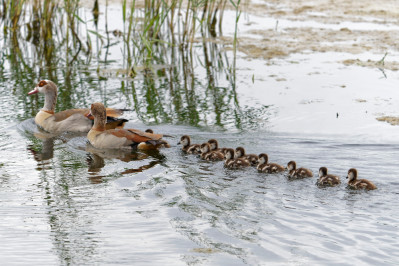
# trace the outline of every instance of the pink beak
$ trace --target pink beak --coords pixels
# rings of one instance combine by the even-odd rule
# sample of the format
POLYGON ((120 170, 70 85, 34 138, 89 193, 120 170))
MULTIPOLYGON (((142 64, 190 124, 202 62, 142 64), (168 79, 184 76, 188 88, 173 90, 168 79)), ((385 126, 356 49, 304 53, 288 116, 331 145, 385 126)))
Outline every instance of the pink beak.
POLYGON ((90 111, 86 116, 86 117, 90 119, 94 119, 94 118, 91 113, 90 111))
POLYGON ((33 90, 28 93, 28 95, 30 95, 35 94, 39 92, 39 90, 36 86, 33 90))

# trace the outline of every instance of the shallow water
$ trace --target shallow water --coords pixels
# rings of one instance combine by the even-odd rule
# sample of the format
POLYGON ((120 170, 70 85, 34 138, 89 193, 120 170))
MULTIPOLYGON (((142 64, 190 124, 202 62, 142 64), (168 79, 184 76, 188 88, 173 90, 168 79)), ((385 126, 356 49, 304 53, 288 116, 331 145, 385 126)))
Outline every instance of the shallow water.
MULTIPOLYGON (((399 263, 398 198, 397 160, 399 153, 398 128, 375 120, 376 113, 393 113, 399 97, 395 91, 398 86, 397 71, 386 71, 384 78, 380 70, 340 64, 340 59, 349 55, 334 53, 293 55, 287 59, 276 59, 272 65, 240 55, 238 59, 237 85, 234 89, 223 71, 214 71, 211 78, 202 64, 195 64, 195 91, 190 93, 184 85, 185 79, 174 79, 177 93, 171 94, 168 85, 172 79, 168 75, 149 78, 141 73, 134 81, 112 76, 105 80, 99 80, 92 65, 75 66, 71 80, 66 80, 62 66, 54 71, 61 93, 57 108, 84 107, 95 101, 103 101, 109 106, 135 109, 125 114, 129 121, 127 126, 144 130, 150 127, 155 131, 171 135, 167 140, 172 144, 172 148, 150 153, 96 150, 87 143, 85 135, 66 133, 56 136, 38 130, 32 119, 43 103, 42 97, 25 95, 37 81, 33 78, 16 76, 11 64, 6 59, 0 82, 2 117, 0 133, 0 213, 0 260, 6 264, 133 264, 274 265, 338 264, 343 265, 380 264, 395 265, 399 263), (244 146, 248 153, 268 153, 271 161, 283 164, 293 160, 317 173, 318 167, 327 166, 330 173, 339 175, 343 183, 335 188, 319 188, 315 186, 316 178, 290 181, 283 175, 267 175, 252 169, 234 171, 225 169, 222 163, 207 163, 194 156, 183 154, 176 144, 182 134, 189 134, 196 144, 215 137, 223 147, 244 146), (371 179, 379 189, 370 192, 348 190, 345 185, 346 171, 355 166, 361 177, 371 179)), ((116 67, 117 63, 111 63, 105 67, 116 67)), ((203 50, 199 48, 195 51, 202 56, 203 50)))

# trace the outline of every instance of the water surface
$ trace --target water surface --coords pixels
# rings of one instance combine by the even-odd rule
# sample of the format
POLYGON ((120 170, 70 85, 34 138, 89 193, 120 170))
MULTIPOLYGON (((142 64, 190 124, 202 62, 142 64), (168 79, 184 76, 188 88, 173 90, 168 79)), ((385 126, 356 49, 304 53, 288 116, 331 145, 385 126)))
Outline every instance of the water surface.
MULTIPOLYGON (((140 72, 136 78, 121 77, 113 72, 106 78, 97 76, 96 68, 111 69, 124 67, 114 61, 103 64, 101 60, 70 67, 44 68, 26 75, 16 75, 16 62, 5 58, 0 78, 2 121, 0 132, 0 237, 0 259, 5 264, 82 264, 253 265, 284 265, 335 264, 346 265, 379 264, 394 265, 399 263, 398 202, 397 159, 399 154, 398 128, 375 120, 376 113, 393 113, 399 99, 396 90, 398 86, 398 72, 345 65, 338 62, 349 55, 340 53, 296 54, 284 59, 275 59, 272 64, 260 59, 251 59, 239 53, 235 83, 219 63, 230 64, 232 53, 213 43, 204 43, 194 49, 198 58, 192 61, 193 75, 184 75, 184 62, 174 63, 173 53, 169 51, 166 56, 169 61, 156 67, 157 71, 150 75, 140 72), (34 124, 33 117, 43 105, 43 97, 25 95, 40 78, 50 74, 59 86, 60 94, 57 109, 86 106, 100 100, 109 106, 133 109, 124 116, 130 120, 126 126, 143 130, 147 128, 173 136, 166 138, 173 147, 155 152, 99 151, 89 145, 84 134, 65 133, 55 136, 42 131, 34 124), (196 144, 215 137, 223 147, 244 146, 248 153, 268 153, 271 161, 283 164, 295 159, 298 165, 308 167, 316 174, 319 167, 326 165, 331 173, 339 175, 343 183, 335 188, 319 188, 315 186, 316 178, 290 181, 283 175, 267 175, 252 169, 233 171, 224 168, 222 163, 209 163, 181 152, 176 144, 182 134, 189 134, 196 144), (347 169, 356 166, 361 177, 371 179, 379 189, 370 192, 348 190, 345 185, 347 169), (201 64, 217 55, 224 59, 201 64)), ((110 53, 120 53, 120 47, 115 47, 110 53)), ((35 61, 34 57, 26 56, 27 62, 35 61)), ((4 53, 11 53, 13 48, 7 47, 4 53)))

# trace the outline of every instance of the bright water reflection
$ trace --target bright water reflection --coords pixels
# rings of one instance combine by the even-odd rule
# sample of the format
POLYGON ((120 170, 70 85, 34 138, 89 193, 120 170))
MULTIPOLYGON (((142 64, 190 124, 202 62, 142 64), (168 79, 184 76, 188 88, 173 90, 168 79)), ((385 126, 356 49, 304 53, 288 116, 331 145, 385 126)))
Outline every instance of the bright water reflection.
MULTIPOLYGON (((279 117, 279 109, 266 103, 276 99, 256 96, 284 94, 286 90, 259 80, 255 90, 266 88, 267 93, 248 95, 244 93, 251 82, 247 76, 238 74, 237 89, 222 68, 217 68, 228 56, 219 45, 204 43, 195 49, 206 64, 173 63, 179 56, 170 51, 166 54, 169 62, 150 74, 143 70, 134 80, 111 76, 106 81, 98 77, 92 65, 82 64, 66 67, 44 67, 27 74, 17 72, 22 64, 7 57, 0 76, 2 118, 5 122, 0 129, 0 237, 0 258, 3 263, 28 264, 201 264, 205 265, 270 264, 295 265, 324 264, 399 264, 398 203, 397 161, 399 145, 385 140, 358 139, 352 135, 329 136, 315 132, 303 135, 300 128, 290 134, 272 130, 269 119, 279 117), (31 119, 43 104, 43 98, 25 96, 40 76, 50 77, 61 86, 57 109, 88 106, 91 102, 102 101, 110 106, 135 109, 126 115, 130 120, 128 126, 143 129, 150 127, 155 131, 169 134, 172 147, 155 153, 108 151, 99 151, 90 146, 83 135, 65 133, 57 136, 40 131, 31 119), (224 169, 222 163, 207 163, 196 157, 183 154, 175 144, 183 133, 191 135, 194 142, 200 143, 212 138, 218 139, 223 147, 244 146, 249 153, 268 152, 272 161, 284 164, 293 159, 316 172, 319 167, 324 165, 343 178, 350 167, 357 167, 360 175, 375 182, 379 190, 369 192, 347 190, 344 183, 340 187, 320 189, 314 185, 316 179, 288 181, 283 175, 267 175, 258 173, 253 169, 234 171, 224 169), (186 74, 188 66, 192 67, 191 76, 186 74), (206 60, 207 56, 224 60, 206 60)), ((252 68, 252 64, 242 59, 241 64, 252 68)), ((12 47, 7 47, 5 53, 13 54, 12 47)))
POLYGON ((319 189, 314 185, 315 179, 289 181, 282 175, 266 175, 258 173, 253 169, 234 171, 224 169, 222 163, 207 163, 194 156, 185 155, 175 146, 155 154, 131 153, 100 154, 88 147, 84 137, 64 135, 60 137, 41 140, 30 136, 29 127, 34 131, 32 120, 27 120, 18 126, 19 135, 13 126, 6 134, 17 133, 11 137, 22 145, 2 143, 2 151, 10 154, 2 159, 2 209, 1 236, 14 241, 1 244, 3 258, 18 263, 37 260, 53 263, 59 261, 76 264, 89 263, 134 263, 149 264, 165 262, 172 264, 261 264, 265 263, 286 264, 332 263, 337 264, 397 264, 398 238, 396 206, 397 202, 396 161, 399 145, 360 144, 325 138, 311 138, 288 135, 276 135, 261 131, 252 133, 213 133, 189 127, 163 125, 153 127, 158 131, 162 129, 175 137, 182 131, 189 133, 197 143, 212 137, 219 138, 221 146, 235 147, 238 142, 253 153, 268 152, 274 162, 284 163, 293 158, 315 172, 320 165, 328 165, 331 172, 344 176, 348 168, 354 165, 363 170, 359 173, 375 181, 379 189, 371 192, 347 190, 344 184, 334 188, 319 189), (25 246, 24 256, 18 256, 17 245, 25 246))

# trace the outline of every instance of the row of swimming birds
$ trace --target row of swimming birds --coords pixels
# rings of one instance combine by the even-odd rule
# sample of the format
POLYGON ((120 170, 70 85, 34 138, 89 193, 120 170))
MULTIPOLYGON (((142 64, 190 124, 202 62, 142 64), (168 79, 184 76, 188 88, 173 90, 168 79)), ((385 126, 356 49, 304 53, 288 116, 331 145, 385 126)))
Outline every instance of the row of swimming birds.
MULTIPOLYGON (((28 93, 30 95, 41 93, 45 95, 45 101, 44 106, 35 117, 35 123, 41 128, 49 133, 74 132, 88 132, 87 137, 92 146, 99 149, 126 149, 135 148, 144 150, 157 149, 163 147, 170 147, 169 143, 161 138, 165 135, 159 134, 155 134, 151 129, 145 132, 135 129, 125 129, 124 125, 129 120, 117 118, 127 109, 119 109, 107 108, 101 103, 93 103, 90 109, 86 108, 78 109, 71 109, 55 113, 55 107, 57 99, 57 87, 55 83, 49 80, 41 80, 33 90, 28 93)), ((286 168, 278 164, 268 162, 268 155, 264 153, 258 155, 252 154, 246 154, 244 148, 240 147, 234 150, 230 148, 219 148, 217 140, 211 139, 206 143, 200 144, 192 144, 189 136, 185 135, 181 137, 182 150, 190 154, 200 154, 201 158, 210 161, 224 160, 227 168, 234 169, 252 166, 256 166, 258 171, 269 173, 285 172, 286 168)), ((357 170, 353 168, 348 171, 348 184, 351 188, 358 189, 376 189, 376 186, 371 182, 365 179, 357 179, 357 170)), ((332 186, 340 184, 340 180, 338 176, 328 174, 326 166, 319 169, 319 177, 317 184, 321 186, 332 186)), ((296 168, 296 162, 290 161, 287 166, 289 178, 303 178, 312 177, 313 173, 309 169, 303 168, 296 168)))
MULTIPOLYGON (((209 161, 224 161, 224 166, 229 169, 237 169, 254 166, 259 172, 270 173, 281 173, 287 171, 288 178, 293 179, 300 179, 313 177, 313 172, 306 168, 301 167, 297 168, 295 160, 288 162, 287 167, 285 167, 276 163, 269 163, 267 153, 262 153, 258 155, 254 154, 246 154, 244 147, 237 147, 236 149, 228 148, 219 148, 217 139, 209 139, 208 142, 200 144, 191 144, 191 138, 187 135, 183 135, 178 144, 182 144, 182 151, 189 154, 196 154, 200 156, 200 158, 209 161)), ((371 181, 364 179, 358 179, 358 174, 356 168, 352 168, 348 170, 347 178, 348 180, 348 187, 355 189, 361 189, 372 190, 377 188, 371 181)), ((321 166, 318 173, 319 177, 316 184, 319 186, 335 186, 341 183, 340 177, 328 173, 328 169, 321 166)))

